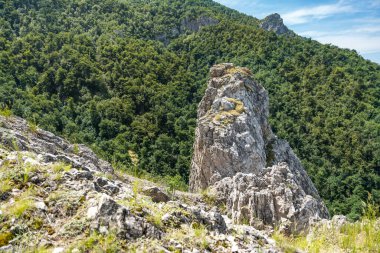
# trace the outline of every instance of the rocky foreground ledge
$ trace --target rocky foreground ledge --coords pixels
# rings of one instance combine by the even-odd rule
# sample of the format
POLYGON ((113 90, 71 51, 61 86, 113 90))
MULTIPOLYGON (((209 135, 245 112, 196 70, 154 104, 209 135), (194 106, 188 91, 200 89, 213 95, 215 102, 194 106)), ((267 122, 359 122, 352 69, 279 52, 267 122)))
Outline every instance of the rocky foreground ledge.
POLYGON ((307 231, 310 225, 318 221, 329 217, 327 209, 314 186, 300 162, 286 141, 279 139, 274 135, 268 122, 269 106, 268 94, 264 88, 253 79, 249 69, 236 67, 232 64, 221 64, 213 67, 210 72, 210 79, 204 96, 198 107, 198 118, 190 178, 190 189, 195 192, 209 188, 213 189, 221 202, 226 204, 228 211, 234 222, 240 223, 244 222, 261 229, 267 226, 280 227, 281 231, 288 233, 298 233, 307 231))
POLYGON ((100 159, 88 147, 73 144, 49 132, 44 131, 20 118, 0 116, 0 252, 143 252, 281 252, 270 237, 270 231, 260 231, 251 226, 234 224, 224 213, 224 205, 218 206, 216 200, 210 195, 172 192, 161 186, 115 172, 110 164, 100 159))
POLYGON ((0 144, 7 148, 20 151, 28 151, 37 154, 39 160, 46 162, 56 162, 58 161, 67 163, 77 168, 80 168, 87 171, 99 171, 112 173, 113 169, 109 163, 98 158, 93 151, 84 145, 78 144, 72 144, 50 132, 40 129, 36 126, 27 122, 23 119, 18 117, 12 117, 6 118, 0 115, 0 144))

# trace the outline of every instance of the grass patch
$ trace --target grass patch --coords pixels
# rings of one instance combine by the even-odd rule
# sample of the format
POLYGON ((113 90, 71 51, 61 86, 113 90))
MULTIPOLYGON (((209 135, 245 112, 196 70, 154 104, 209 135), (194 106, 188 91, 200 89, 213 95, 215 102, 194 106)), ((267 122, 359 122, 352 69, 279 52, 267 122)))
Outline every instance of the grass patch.
POLYGON ((31 132, 35 134, 38 133, 38 128, 39 128, 37 124, 34 122, 28 122, 28 127, 31 132))
POLYGON ((73 167, 69 164, 63 163, 64 162, 60 162, 52 165, 51 168, 53 172, 53 180, 57 181, 61 180, 63 176, 63 172, 67 172, 71 170, 72 168, 73 167))
POLYGON ((71 217, 75 215, 80 207, 82 206, 85 200, 85 196, 83 191, 69 191, 66 189, 59 189, 55 191, 50 193, 46 200, 47 203, 49 203, 49 206, 55 206, 56 209, 60 211, 55 214, 59 217, 71 217))
POLYGON ((69 164, 64 163, 60 162, 61 163, 56 163, 52 165, 52 169, 54 173, 67 172, 71 170, 72 166, 69 164))
POLYGON ((72 252, 74 249, 78 249, 81 252, 105 252, 110 253, 125 252, 126 246, 123 241, 118 239, 115 233, 111 233, 104 235, 97 233, 93 233, 79 240, 78 240, 71 245, 68 252, 72 252))
POLYGON ((359 222, 343 225, 341 228, 327 227, 316 228, 309 237, 302 236, 294 237, 287 237, 277 232, 272 237, 277 241, 277 245, 286 252, 295 252, 299 249, 312 253, 335 252, 380 252, 380 234, 379 221, 365 219, 359 222))
POLYGON ((125 199, 117 202, 120 204, 124 206, 129 208, 134 215, 138 215, 147 211, 148 213, 145 217, 147 220, 149 222, 160 228, 163 228, 162 220, 161 220, 163 215, 165 214, 167 210, 163 208, 156 203, 154 203, 151 199, 147 197, 137 196, 136 190, 133 190, 135 196, 130 199, 125 199))
POLYGON ((185 247, 190 248, 195 248, 201 250, 208 250, 209 248, 209 243, 207 239, 208 232, 207 228, 203 225, 198 223, 193 223, 190 225, 182 225, 181 228, 177 229, 172 229, 167 233, 166 234, 164 239, 167 240, 174 239, 174 241, 179 241, 183 243, 185 247))
POLYGON ((12 116, 12 111, 6 106, 7 107, 0 108, 0 115, 5 117, 8 118, 11 116, 12 116))
POLYGON ((202 198, 205 203, 210 206, 215 206, 217 201, 215 195, 211 194, 209 188, 207 188, 203 190, 202 189, 201 194, 202 198))
POLYGON ((79 145, 78 144, 74 144, 73 147, 73 153, 76 155, 78 155, 80 151, 79 145))
POLYGON ((365 253, 380 252, 380 219, 378 218, 379 212, 379 206, 375 205, 371 195, 369 193, 367 203, 363 203, 363 215, 362 220, 354 223, 347 223, 339 227, 332 225, 328 226, 326 225, 314 228, 308 236, 297 236, 287 237, 277 231, 274 233, 273 238, 277 241, 277 245, 286 252, 295 252, 299 249, 312 253, 343 252, 361 252, 365 253))
MULTIPOLYGON (((143 170, 138 170, 136 165, 131 166, 133 167, 128 167, 122 164, 118 163, 114 163, 112 164, 115 169, 115 175, 120 178, 123 178, 123 175, 129 175, 134 177, 152 182, 162 187, 167 188, 168 193, 174 193, 176 190, 186 192, 188 191, 188 185, 183 179, 180 175, 171 176, 169 175, 164 176, 158 175, 153 174, 143 170)), ((109 177, 110 173, 106 173, 105 177, 109 177)))
POLYGON ((3 207, 2 210, 4 214, 4 216, 20 218, 24 213, 35 208, 33 198, 36 194, 35 190, 33 188, 29 188, 29 189, 16 198, 14 203, 4 205, 4 209, 3 207))
POLYGON ((0 185, 0 195, 10 191, 13 187, 13 181, 8 178, 4 178, 6 179, 3 179, 0 185))

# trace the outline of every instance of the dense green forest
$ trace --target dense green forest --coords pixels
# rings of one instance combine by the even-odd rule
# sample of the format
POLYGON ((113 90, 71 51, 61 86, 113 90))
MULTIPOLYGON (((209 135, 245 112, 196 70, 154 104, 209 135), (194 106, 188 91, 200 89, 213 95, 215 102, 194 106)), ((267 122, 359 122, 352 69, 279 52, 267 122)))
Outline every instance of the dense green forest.
POLYGON ((208 0, 0 0, 0 107, 10 108, 12 112, 43 128, 62 135, 75 142, 88 144, 106 159, 127 169, 133 166, 130 155, 138 154, 138 171, 146 171, 156 175, 180 176, 186 182, 188 178, 196 118, 196 109, 206 86, 208 70, 215 63, 230 62, 251 68, 255 77, 270 93, 270 120, 275 133, 289 142, 300 158, 332 214, 343 213, 354 219, 359 218, 363 202, 370 192, 376 203, 380 204, 380 66, 364 59, 354 51, 341 49, 297 36, 280 36, 258 28, 258 20, 229 9, 208 0), (201 19, 213 24, 199 29, 193 27, 201 19))

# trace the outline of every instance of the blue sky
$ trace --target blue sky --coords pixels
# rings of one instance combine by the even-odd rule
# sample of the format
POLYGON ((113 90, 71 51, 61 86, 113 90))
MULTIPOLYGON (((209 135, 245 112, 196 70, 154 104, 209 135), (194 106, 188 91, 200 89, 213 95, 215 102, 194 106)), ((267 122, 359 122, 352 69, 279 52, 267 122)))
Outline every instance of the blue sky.
POLYGON ((380 0, 327 0, 323 1, 295 0, 282 1, 278 0, 215 0, 215 1, 244 13, 261 19, 272 13, 279 13, 287 26, 298 34, 305 37, 309 37, 323 43, 330 43, 343 48, 355 49, 359 53, 365 58, 375 62, 380 63, 380 0))

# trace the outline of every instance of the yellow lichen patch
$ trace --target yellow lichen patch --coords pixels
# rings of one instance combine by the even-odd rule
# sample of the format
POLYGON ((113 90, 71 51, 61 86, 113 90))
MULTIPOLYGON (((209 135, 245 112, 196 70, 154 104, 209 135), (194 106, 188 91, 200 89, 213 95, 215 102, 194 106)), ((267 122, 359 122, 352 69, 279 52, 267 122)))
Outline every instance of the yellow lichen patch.
POLYGON ((230 75, 238 73, 242 74, 246 76, 252 76, 252 72, 247 68, 243 67, 234 67, 232 68, 231 68, 226 71, 228 75, 229 74, 232 74, 230 75))
POLYGON ((237 99, 231 98, 226 98, 227 101, 235 104, 234 109, 227 111, 222 111, 218 113, 214 116, 214 121, 220 122, 224 124, 229 124, 233 122, 234 121, 234 117, 236 117, 240 115, 245 111, 243 102, 237 99))
POLYGON ((235 109, 231 111, 236 111, 239 115, 245 111, 244 109, 244 105, 242 101, 232 98, 227 98, 226 100, 230 102, 235 104, 235 109))

